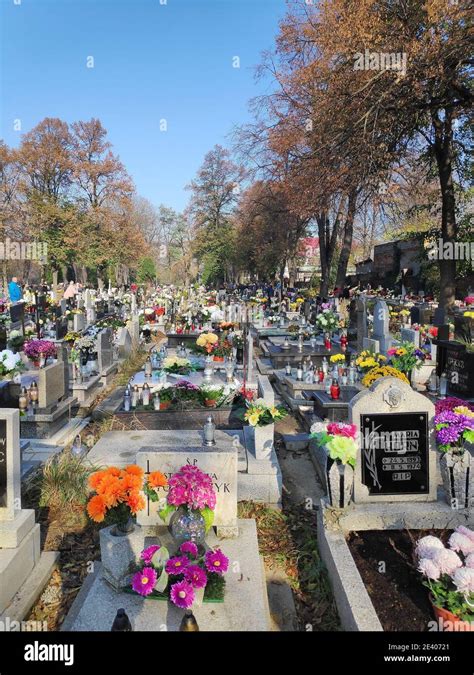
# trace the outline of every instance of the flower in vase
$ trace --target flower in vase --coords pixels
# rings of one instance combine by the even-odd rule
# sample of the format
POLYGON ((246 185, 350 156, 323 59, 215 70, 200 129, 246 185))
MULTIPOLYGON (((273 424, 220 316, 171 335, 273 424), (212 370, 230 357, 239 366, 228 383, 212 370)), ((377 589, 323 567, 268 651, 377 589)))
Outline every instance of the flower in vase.
POLYGON ((105 515, 107 509, 107 505, 104 499, 101 495, 94 495, 90 500, 87 506, 87 510, 89 517, 93 520, 98 523, 104 521, 105 515))
POLYGON ((205 564, 208 571, 216 573, 222 575, 228 570, 229 560, 222 552, 219 548, 214 551, 207 551, 205 555, 205 564))
POLYGON ((204 588, 207 583, 207 576, 205 572, 202 568, 197 565, 189 565, 185 570, 184 575, 186 580, 196 589, 204 588))
POLYGON ((132 583, 132 587, 134 591, 143 596, 146 596, 152 593, 157 579, 157 574, 156 570, 152 567, 144 567, 143 570, 137 573, 133 576, 132 583))
POLYGON ((166 564, 165 569, 166 573, 170 575, 179 575, 183 573, 185 569, 189 564, 189 559, 185 556, 176 556, 169 559, 166 564))
POLYGON ((141 555, 141 559, 148 565, 151 564, 152 559, 156 551, 160 549, 160 545, 151 545, 142 551, 141 555))
POLYGON ((181 544, 180 549, 179 549, 182 554, 186 554, 186 553, 190 555, 194 558, 196 558, 198 554, 198 548, 197 546, 194 542, 188 541, 181 544))
POLYGON ((188 581, 184 580, 171 586, 170 596, 171 601, 178 607, 184 609, 189 609, 192 605, 195 599, 195 594, 193 586, 188 581))

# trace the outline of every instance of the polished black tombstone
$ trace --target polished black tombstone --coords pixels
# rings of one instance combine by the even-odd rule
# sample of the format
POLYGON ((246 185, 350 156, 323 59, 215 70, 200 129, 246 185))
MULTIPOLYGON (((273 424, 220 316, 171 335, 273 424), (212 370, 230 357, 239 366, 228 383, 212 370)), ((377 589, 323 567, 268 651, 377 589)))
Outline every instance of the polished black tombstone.
POLYGON ((420 495, 429 493, 429 437, 427 413, 392 413, 388 414, 365 414, 360 416, 361 441, 363 445, 365 460, 362 464, 361 482, 367 487, 369 495, 420 495))

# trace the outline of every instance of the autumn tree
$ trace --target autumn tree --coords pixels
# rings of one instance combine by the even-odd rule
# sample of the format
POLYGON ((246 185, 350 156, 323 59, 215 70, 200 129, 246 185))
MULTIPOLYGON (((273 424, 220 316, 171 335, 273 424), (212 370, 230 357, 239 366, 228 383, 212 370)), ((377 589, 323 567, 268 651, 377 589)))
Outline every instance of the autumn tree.
POLYGON ((188 211, 195 230, 194 250, 196 255, 204 264, 204 281, 220 281, 228 279, 232 274, 233 244, 234 233, 231 216, 238 197, 245 174, 243 167, 235 163, 231 158, 230 152, 217 144, 205 157, 196 177, 187 188, 192 192, 188 211))

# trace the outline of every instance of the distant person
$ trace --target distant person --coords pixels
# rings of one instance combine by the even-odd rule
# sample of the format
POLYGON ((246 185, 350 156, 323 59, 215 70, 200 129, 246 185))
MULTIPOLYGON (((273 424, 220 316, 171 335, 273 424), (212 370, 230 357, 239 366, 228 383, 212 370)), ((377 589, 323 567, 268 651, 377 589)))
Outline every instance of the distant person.
POLYGON ((17 277, 12 277, 11 281, 8 285, 8 290, 11 303, 19 302, 22 298, 22 290, 18 282, 17 277))
POLYGON ((64 293, 63 298, 66 299, 72 299, 76 295, 78 291, 75 283, 71 280, 64 293))

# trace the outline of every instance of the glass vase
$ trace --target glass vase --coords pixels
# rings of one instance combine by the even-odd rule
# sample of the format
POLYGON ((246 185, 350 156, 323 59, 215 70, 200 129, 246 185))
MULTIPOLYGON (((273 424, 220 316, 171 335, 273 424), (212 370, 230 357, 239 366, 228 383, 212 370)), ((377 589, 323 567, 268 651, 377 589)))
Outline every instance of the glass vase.
POLYGON ((171 534, 178 547, 185 542, 190 541, 199 546, 203 544, 205 539, 206 531, 204 518, 199 511, 189 509, 186 507, 180 507, 172 514, 169 525, 171 534))

